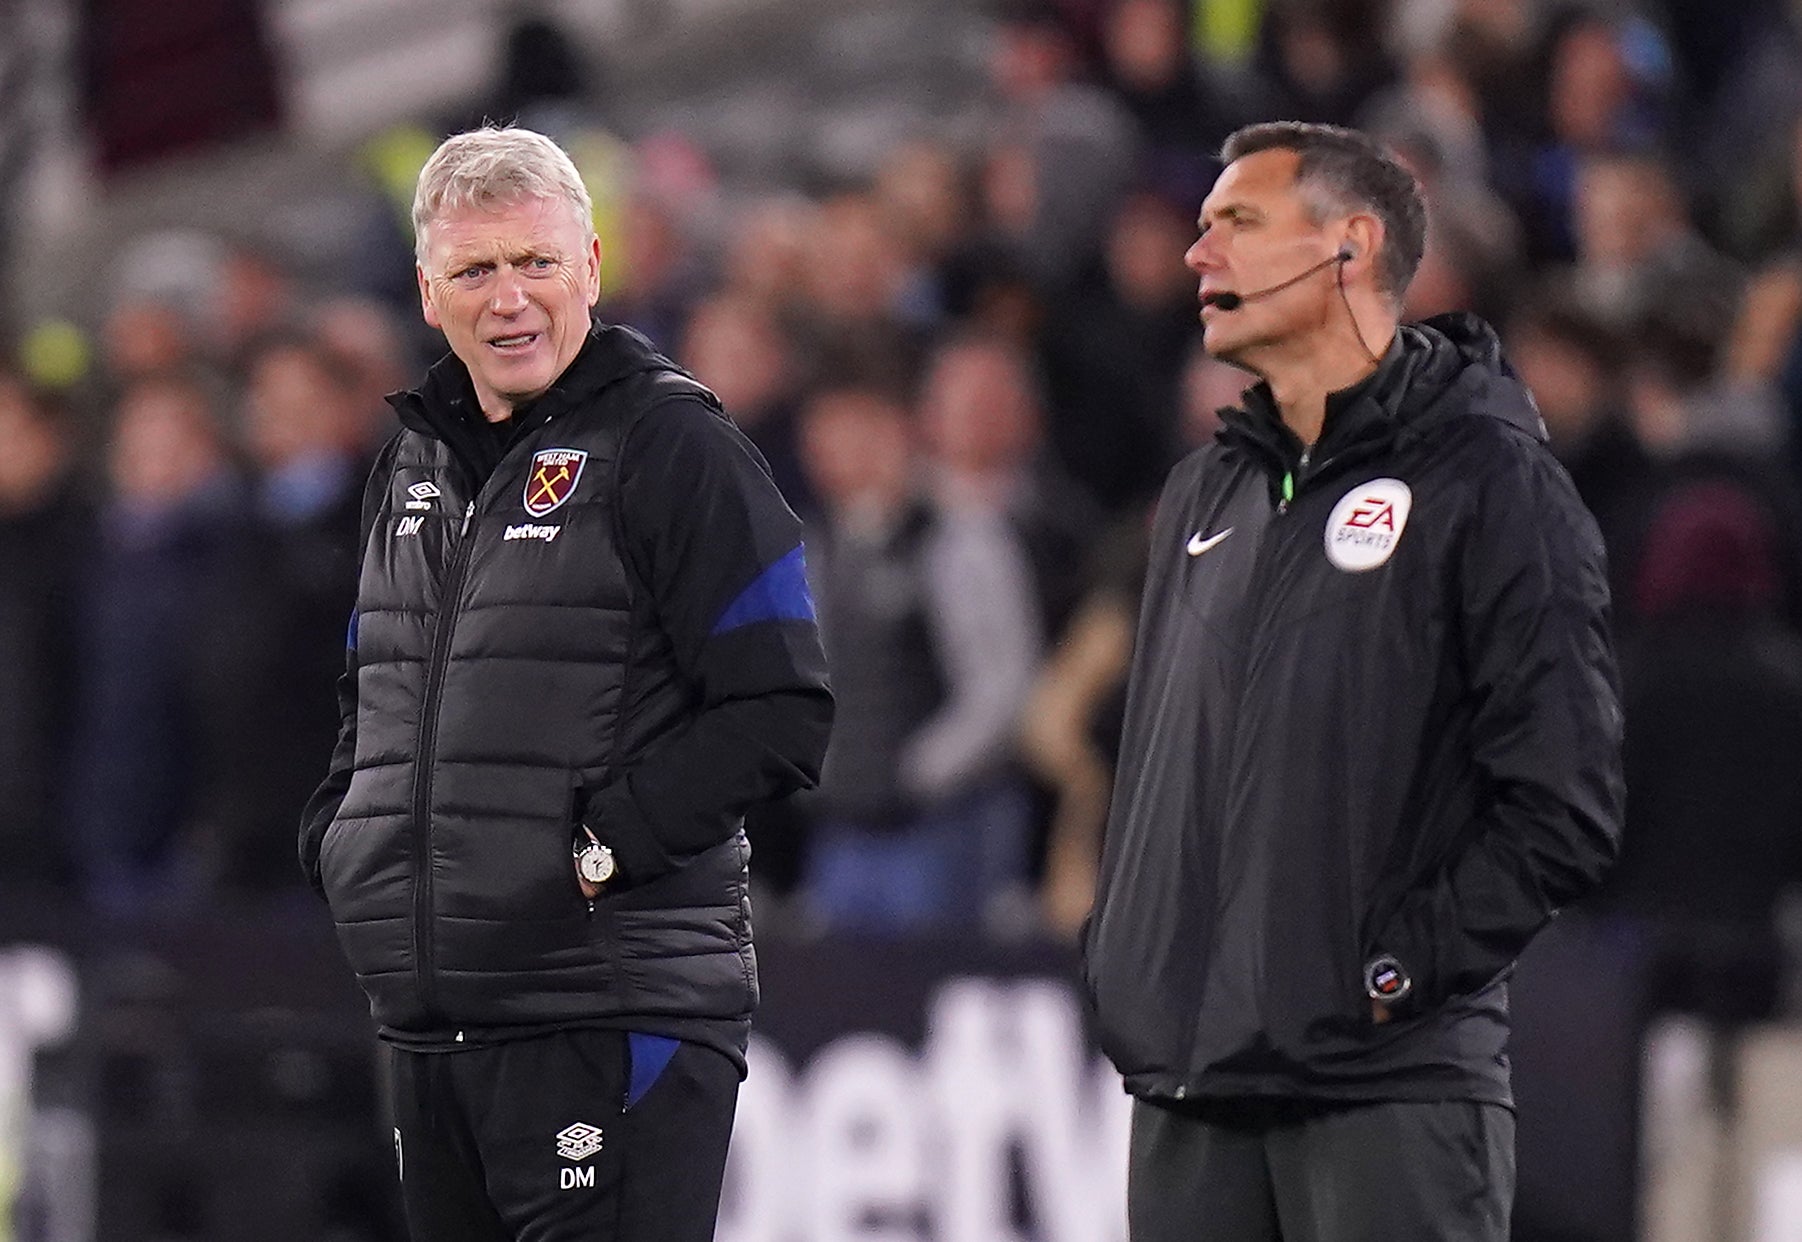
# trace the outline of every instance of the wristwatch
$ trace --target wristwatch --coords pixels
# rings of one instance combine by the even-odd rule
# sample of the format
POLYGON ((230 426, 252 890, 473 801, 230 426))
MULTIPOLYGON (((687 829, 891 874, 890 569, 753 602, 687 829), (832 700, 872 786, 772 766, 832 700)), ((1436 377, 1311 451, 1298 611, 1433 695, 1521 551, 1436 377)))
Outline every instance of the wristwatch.
POLYGON ((615 857, 611 849, 590 837, 574 846, 574 857, 579 876, 590 884, 603 885, 615 875, 617 870, 615 857))
POLYGON ((1412 979, 1398 960, 1392 956, 1385 954, 1372 958, 1364 967, 1364 981, 1367 994, 1371 999, 1387 1005, 1394 1005, 1408 995, 1412 986, 1412 979))

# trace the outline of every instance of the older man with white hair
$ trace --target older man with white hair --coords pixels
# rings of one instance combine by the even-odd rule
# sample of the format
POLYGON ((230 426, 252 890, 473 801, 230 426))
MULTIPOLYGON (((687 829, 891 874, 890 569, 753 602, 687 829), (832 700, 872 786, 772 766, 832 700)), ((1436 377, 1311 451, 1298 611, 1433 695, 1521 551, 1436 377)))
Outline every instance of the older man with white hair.
POLYGON ((692 1242, 711 1238, 756 986, 747 889, 746 807, 816 782, 832 710, 796 520, 713 394, 628 329, 592 324, 602 258, 588 194, 564 151, 530 130, 485 128, 447 139, 422 170, 414 209, 422 311, 452 349, 417 390, 391 397, 403 428, 381 453, 364 495, 362 571, 341 695, 344 721, 329 774, 310 804, 301 831, 301 863, 326 898, 388 1050, 397 1160, 408 1223, 417 1242, 632 1238, 692 1242))

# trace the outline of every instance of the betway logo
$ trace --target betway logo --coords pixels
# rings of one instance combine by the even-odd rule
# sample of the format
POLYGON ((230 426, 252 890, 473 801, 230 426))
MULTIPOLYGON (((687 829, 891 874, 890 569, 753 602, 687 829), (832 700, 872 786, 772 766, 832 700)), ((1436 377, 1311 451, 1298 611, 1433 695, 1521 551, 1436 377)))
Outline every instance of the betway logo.
POLYGON ((945 983, 927 1006, 925 1034, 917 1049, 876 1031, 848 1032, 797 1064, 761 1034, 750 1037, 750 1073, 740 1093, 716 1238, 721 1242, 820 1242, 917 1236, 912 1224, 880 1230, 872 1221, 930 1222, 925 1236, 948 1242, 1126 1242, 1125 1177, 1131 1107, 1115 1070, 1085 1050, 1081 1007, 1070 986, 1057 981, 960 978, 945 983))
POLYGON ((505 542, 523 539, 540 539, 548 543, 554 540, 561 529, 561 525, 542 525, 523 524, 506 527, 503 538, 505 542))

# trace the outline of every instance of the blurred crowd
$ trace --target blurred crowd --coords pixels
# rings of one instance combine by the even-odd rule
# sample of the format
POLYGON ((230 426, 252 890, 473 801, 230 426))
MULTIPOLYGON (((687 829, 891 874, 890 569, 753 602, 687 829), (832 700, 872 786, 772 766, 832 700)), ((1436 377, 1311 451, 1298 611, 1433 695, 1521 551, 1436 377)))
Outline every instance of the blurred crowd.
MULTIPOLYGON (((813 928, 1074 930, 1086 910, 1105 816, 1150 507, 1171 463, 1207 438, 1250 379, 1201 351, 1194 281, 1180 263, 1225 134, 1251 120, 1290 118, 1361 125, 1390 145, 1423 180, 1432 226, 1407 317, 1469 308, 1495 321, 1609 547, 1629 715, 1630 842, 1603 905, 1675 944, 1669 995, 1700 1006, 1774 1005, 1802 856, 1802 30, 1778 0, 1577 4, 1516 0, 1042 0, 998 6, 987 50, 989 114, 974 144, 929 133, 873 155, 869 177, 734 187, 693 138, 612 134, 569 46, 541 22, 514 31, 509 84, 475 109, 553 132, 593 174, 605 253, 602 319, 636 326, 718 392, 809 526, 807 553, 840 707, 823 787, 751 824, 763 914, 813 928)), ((155 278, 122 277, 94 326, 94 364, 51 382, 22 364, 0 375, 0 875, 121 915, 247 895, 301 901, 293 825, 330 752, 358 552, 362 472, 393 425, 382 395, 410 384, 434 354, 407 294, 408 240, 399 229, 370 263, 402 278, 324 280, 241 238, 161 239, 155 278)))

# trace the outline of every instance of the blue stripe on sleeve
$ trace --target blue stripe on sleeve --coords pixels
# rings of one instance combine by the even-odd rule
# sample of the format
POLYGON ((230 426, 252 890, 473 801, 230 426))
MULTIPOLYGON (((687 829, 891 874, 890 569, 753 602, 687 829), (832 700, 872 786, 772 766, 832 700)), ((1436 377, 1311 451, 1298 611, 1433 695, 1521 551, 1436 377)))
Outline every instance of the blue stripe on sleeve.
POLYGON ((347 650, 353 652, 357 650, 358 640, 358 632, 359 612, 354 607, 350 614, 347 630, 346 641, 347 650))
POLYGON ((629 1083, 625 1106, 630 1109, 651 1089, 679 1047, 679 1041, 673 1038, 636 1032, 628 1032, 629 1083))
POLYGON ((728 606, 711 631, 710 636, 717 636, 757 622, 780 620, 816 620, 815 608, 806 577, 803 547, 799 545, 769 566, 728 606))

